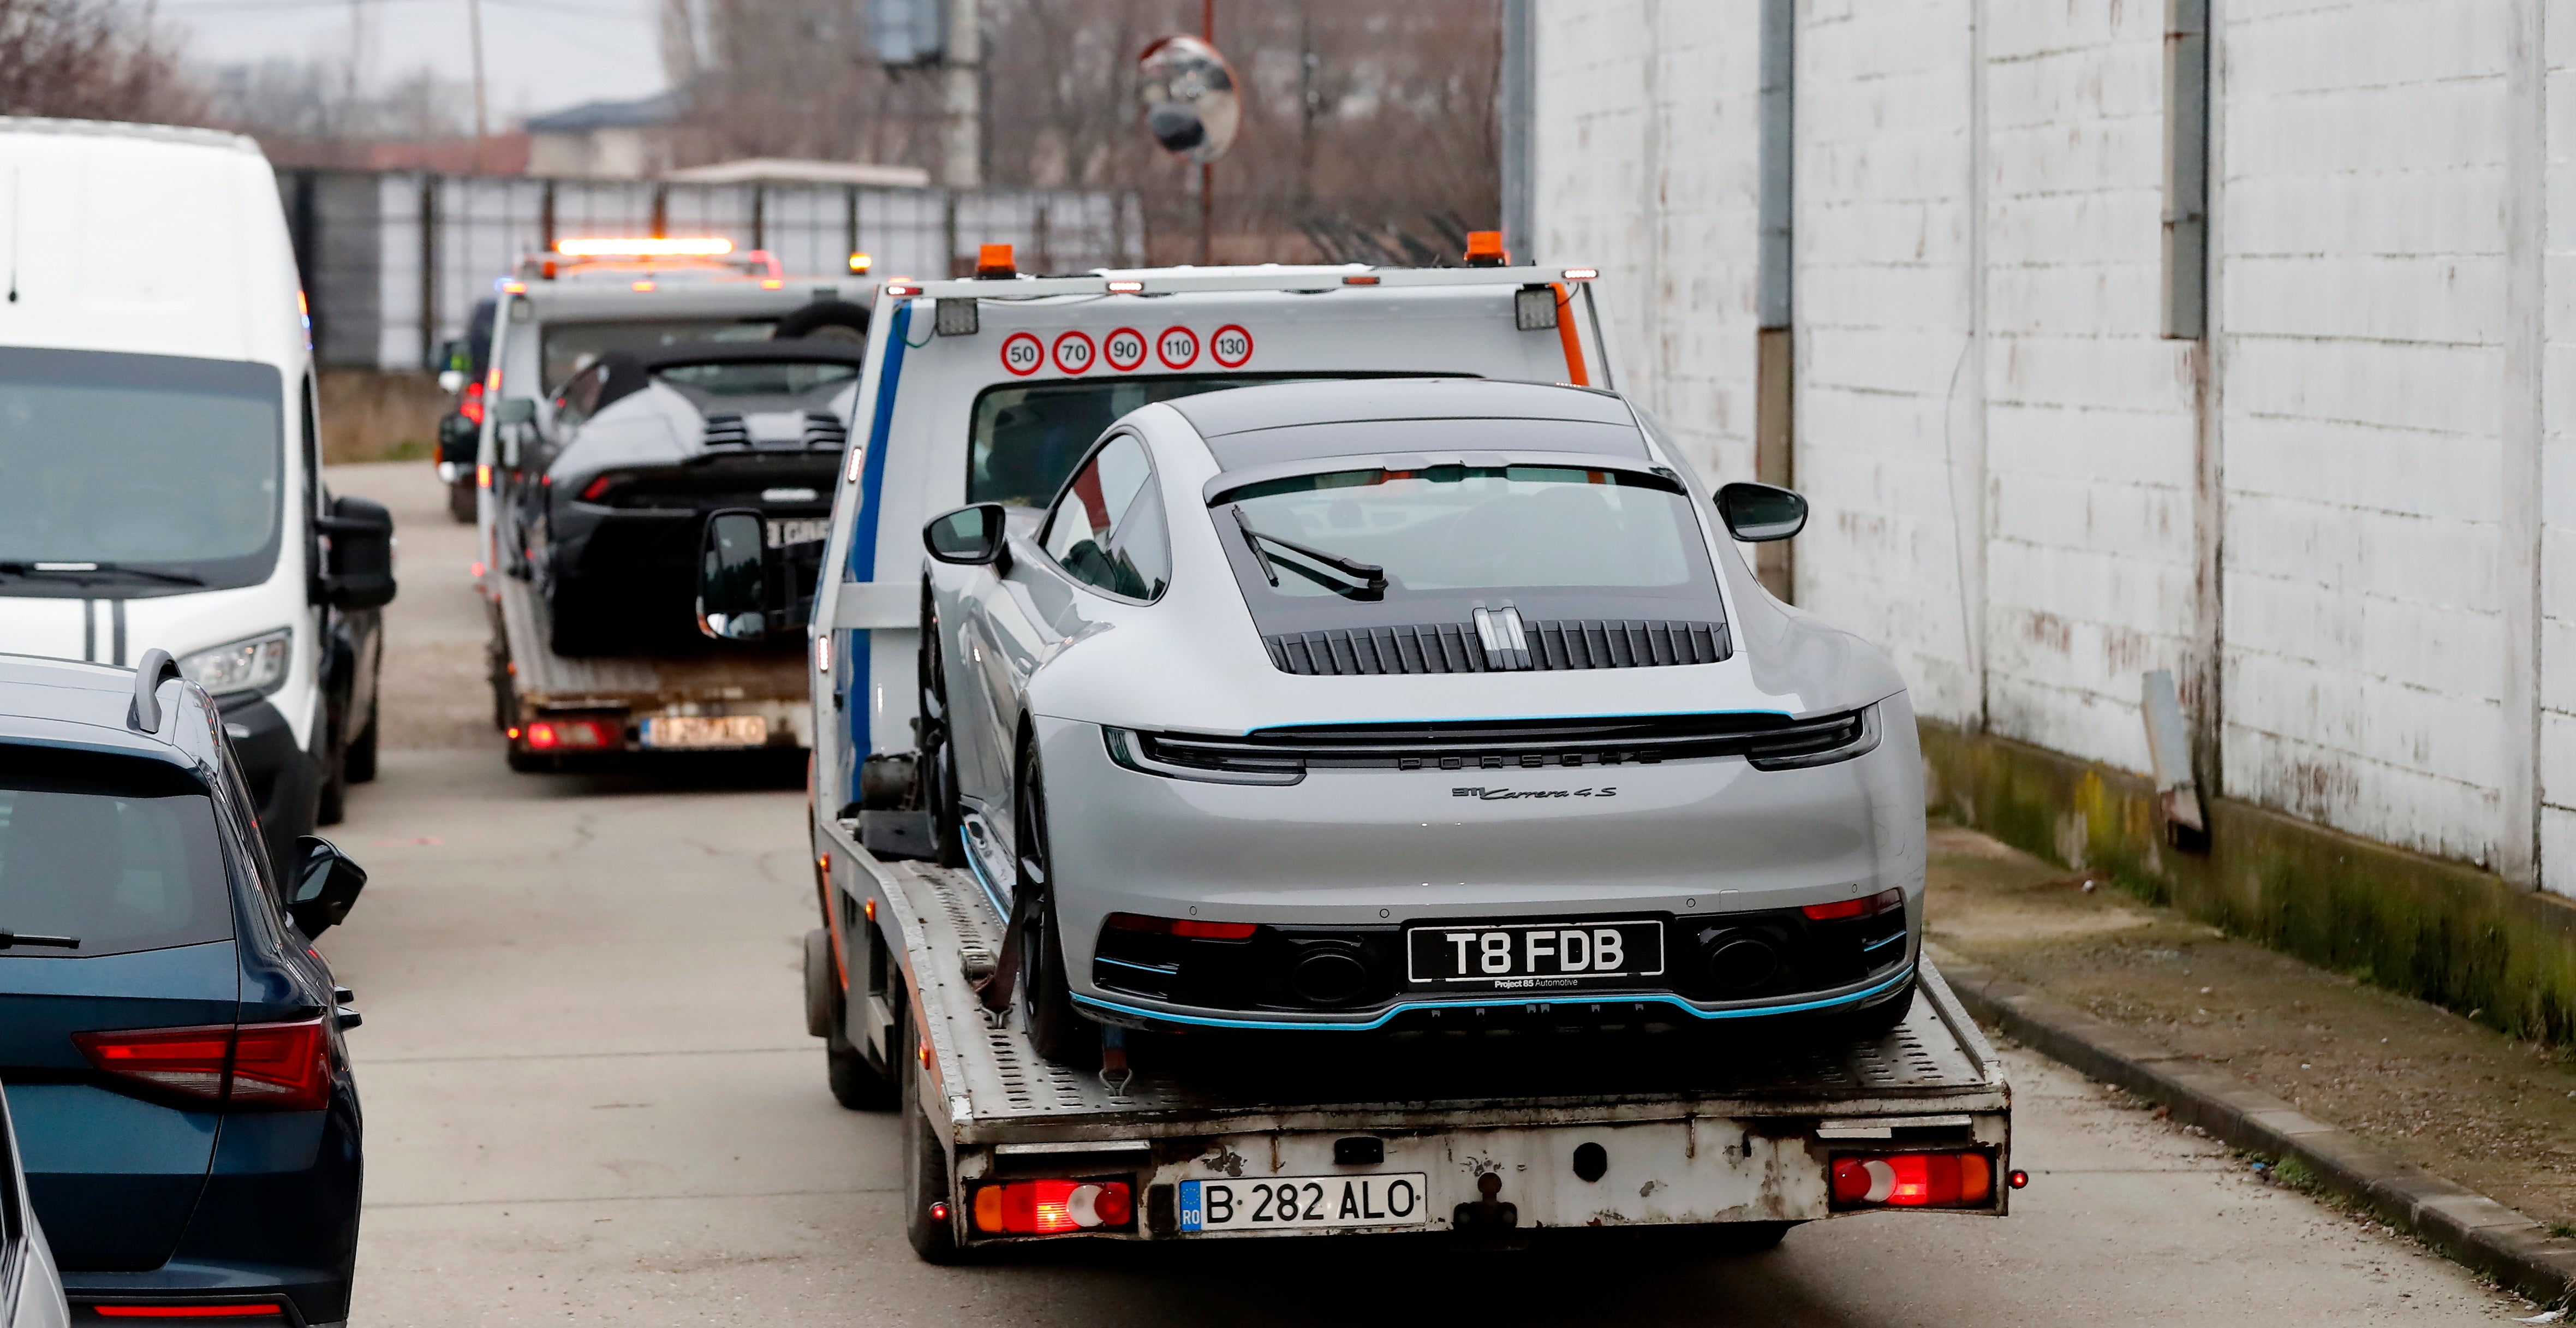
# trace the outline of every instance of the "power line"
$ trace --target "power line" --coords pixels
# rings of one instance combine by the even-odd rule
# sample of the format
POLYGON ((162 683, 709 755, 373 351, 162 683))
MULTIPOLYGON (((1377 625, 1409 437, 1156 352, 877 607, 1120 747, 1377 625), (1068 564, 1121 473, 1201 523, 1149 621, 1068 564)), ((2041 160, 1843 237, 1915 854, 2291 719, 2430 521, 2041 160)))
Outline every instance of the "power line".
MULTIPOLYGON (((166 3, 162 12, 177 15, 196 13, 286 11, 331 7, 336 9, 344 0, 201 0, 197 3, 166 3)), ((646 18, 640 7, 604 8, 558 3, 553 0, 486 0, 499 7, 603 18, 646 18)), ((368 0, 372 4, 421 3, 425 0, 368 0)))

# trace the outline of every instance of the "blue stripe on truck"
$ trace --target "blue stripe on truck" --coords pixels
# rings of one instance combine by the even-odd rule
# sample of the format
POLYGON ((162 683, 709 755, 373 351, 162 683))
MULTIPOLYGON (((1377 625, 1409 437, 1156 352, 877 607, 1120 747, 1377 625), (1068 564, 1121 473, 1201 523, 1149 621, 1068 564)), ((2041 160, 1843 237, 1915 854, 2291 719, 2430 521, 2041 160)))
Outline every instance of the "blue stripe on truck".
MULTIPOLYGON (((848 580, 864 583, 874 581, 887 440, 905 353, 911 300, 907 299, 894 308, 879 379, 862 472, 858 517, 848 556, 848 580)), ((852 690, 845 706, 852 755, 846 801, 857 802, 863 758, 873 752, 870 632, 853 628, 842 645, 851 668, 852 690)))

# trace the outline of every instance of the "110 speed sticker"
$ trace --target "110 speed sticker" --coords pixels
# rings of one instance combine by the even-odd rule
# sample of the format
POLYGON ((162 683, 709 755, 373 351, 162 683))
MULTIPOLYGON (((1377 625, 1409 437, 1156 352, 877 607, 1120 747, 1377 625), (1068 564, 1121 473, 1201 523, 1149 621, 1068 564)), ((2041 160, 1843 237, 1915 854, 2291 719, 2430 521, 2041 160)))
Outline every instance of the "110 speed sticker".
POLYGON ((1226 324, 1203 338, 1195 328, 1177 324, 1150 335, 1134 327, 1118 327, 1096 341, 1091 334, 1077 329, 1056 333, 1050 343, 1032 330, 1015 331, 1003 339, 999 349, 1002 368, 1013 377, 1029 377, 1052 364, 1056 372, 1066 377, 1080 377, 1101 363, 1117 373, 1134 373, 1152 361, 1171 371, 1189 370, 1203 358, 1227 370, 1243 368, 1253 358, 1255 342, 1250 330, 1239 324, 1226 324))

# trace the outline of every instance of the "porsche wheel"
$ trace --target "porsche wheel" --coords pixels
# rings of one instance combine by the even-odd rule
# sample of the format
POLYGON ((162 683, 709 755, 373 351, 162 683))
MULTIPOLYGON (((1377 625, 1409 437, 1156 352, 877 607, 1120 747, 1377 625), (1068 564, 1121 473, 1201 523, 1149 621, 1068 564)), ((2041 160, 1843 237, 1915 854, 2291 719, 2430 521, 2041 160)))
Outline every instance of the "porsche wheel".
POLYGON ((923 805, 929 813, 938 865, 954 869, 965 865, 953 747, 948 728, 949 720, 939 625, 935 616, 925 611, 917 660, 917 674, 920 762, 917 777, 922 781, 923 805))
POLYGON ((1076 1010, 1070 994, 1068 974, 1052 891, 1042 778, 1033 749, 1024 762, 1017 806, 1019 874, 1016 892, 1038 891, 1036 906, 1026 921, 1021 946, 1026 1021, 1032 1043, 1041 1056, 1054 1063, 1074 1069, 1095 1069, 1100 1063, 1101 1041, 1099 1028, 1076 1010))

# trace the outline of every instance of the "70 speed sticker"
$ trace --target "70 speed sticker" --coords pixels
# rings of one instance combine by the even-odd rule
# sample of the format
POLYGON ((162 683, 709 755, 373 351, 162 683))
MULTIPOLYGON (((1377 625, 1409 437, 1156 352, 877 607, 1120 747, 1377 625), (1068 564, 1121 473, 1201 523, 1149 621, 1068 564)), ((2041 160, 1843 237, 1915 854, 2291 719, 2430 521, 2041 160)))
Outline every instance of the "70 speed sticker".
POLYGON ((1056 371, 1067 377, 1081 376, 1101 362, 1117 373, 1134 373, 1153 359, 1172 372, 1190 369, 1203 356, 1228 370, 1244 368, 1254 354, 1254 338, 1241 324, 1226 324, 1203 338, 1195 329, 1181 325, 1169 326, 1150 337, 1135 327, 1118 327, 1097 341, 1080 329, 1058 332, 1050 343, 1027 329, 1009 334, 1000 345, 1001 366, 1013 377, 1029 377, 1052 363, 1056 371))

